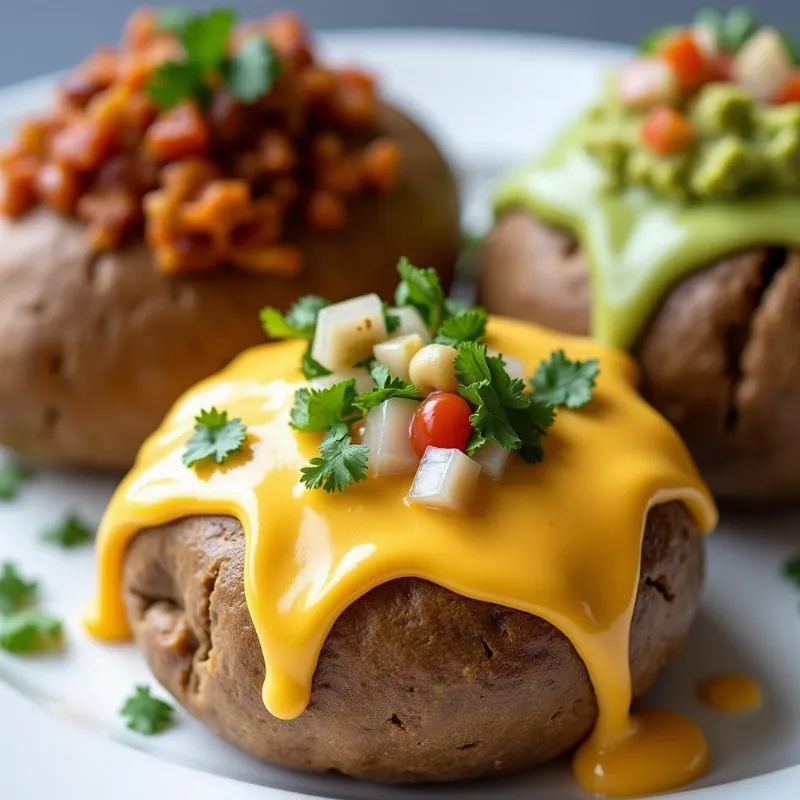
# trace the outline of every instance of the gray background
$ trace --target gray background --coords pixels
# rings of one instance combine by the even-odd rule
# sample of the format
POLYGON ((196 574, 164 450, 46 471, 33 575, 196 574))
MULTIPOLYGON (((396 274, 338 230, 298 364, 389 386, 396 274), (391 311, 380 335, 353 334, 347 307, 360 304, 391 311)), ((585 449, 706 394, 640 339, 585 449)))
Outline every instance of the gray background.
MULTIPOLYGON (((730 8, 731 3, 696 0, 505 0, 283 0, 184 0, 183 5, 200 8, 229 4, 239 8, 242 16, 257 16, 275 8, 291 7, 304 14, 313 26, 323 28, 430 25, 530 31, 629 42, 635 42, 650 29, 666 22, 687 20, 700 5, 713 5, 722 9, 730 8)), ((134 0, 0 0, 0 86, 74 64, 96 44, 116 40, 126 15, 141 2, 134 0)), ((757 0, 751 4, 763 19, 800 34, 800 2, 796 0, 757 0)), ((155 6, 175 3, 150 3, 155 6)))

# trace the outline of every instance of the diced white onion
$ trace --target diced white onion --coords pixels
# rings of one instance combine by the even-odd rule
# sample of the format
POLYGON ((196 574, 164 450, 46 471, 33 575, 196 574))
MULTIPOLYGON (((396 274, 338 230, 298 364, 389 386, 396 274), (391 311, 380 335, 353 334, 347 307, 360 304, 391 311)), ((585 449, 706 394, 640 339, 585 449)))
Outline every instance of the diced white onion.
POLYGON ((410 473, 416 469, 419 459, 412 446, 410 436, 410 428, 413 417, 419 403, 413 400, 397 398, 391 398, 368 412, 365 421, 362 443, 370 448, 369 457, 369 470, 374 477, 386 475, 410 473))
POLYGON ((482 466, 458 449, 437 448, 430 446, 426 450, 415 475, 408 497, 409 503, 430 508, 462 512, 467 511, 473 496, 482 466))
POLYGON ((519 359, 508 356, 490 348, 487 348, 487 355, 492 356, 502 356, 506 366, 506 371, 512 378, 525 379, 525 364, 519 359))
POLYGON ((311 353, 312 358, 320 364, 333 372, 343 369, 348 369, 371 356, 373 345, 388 338, 384 317, 382 302, 378 294, 369 294, 327 306, 320 311, 317 320, 317 325, 311 353))
POLYGON ((410 361, 409 368, 410 379, 423 396, 435 391, 456 392, 459 385, 456 375, 454 362, 457 355, 455 348, 442 344, 435 343, 427 345, 417 352, 410 361))
POLYGON ((374 388, 374 383, 372 377, 366 368, 352 368, 335 372, 328 375, 310 379, 310 386, 315 389, 323 389, 328 388, 338 382, 351 379, 355 379, 356 383, 356 391, 361 392, 368 391, 374 388))
POLYGON ((500 478, 506 469, 509 457, 512 451, 507 448, 505 448, 493 441, 488 441, 477 450, 472 457, 475 462, 481 465, 481 473, 495 480, 500 478))
POLYGON ((398 328, 394 331, 395 335, 406 335, 414 333, 420 335, 424 343, 430 342, 431 335, 422 317, 416 308, 409 306, 391 308, 389 313, 397 317, 400 323, 398 328))
POLYGON ((631 61, 621 67, 617 76, 617 94, 622 104, 631 108, 644 109, 663 103, 670 103, 676 99, 678 94, 678 83, 675 73, 668 63, 659 58, 643 58, 631 61))
POLYGON ((778 31, 770 27, 764 27, 754 34, 736 55, 733 66, 734 77, 760 102, 768 102, 773 100, 794 72, 794 65, 778 31))
POLYGON ((423 348, 424 344, 423 340, 419 334, 414 333, 391 338, 374 346, 373 351, 376 360, 386 366, 391 374, 401 378, 406 381, 410 381, 409 367, 410 361, 417 352, 423 348))

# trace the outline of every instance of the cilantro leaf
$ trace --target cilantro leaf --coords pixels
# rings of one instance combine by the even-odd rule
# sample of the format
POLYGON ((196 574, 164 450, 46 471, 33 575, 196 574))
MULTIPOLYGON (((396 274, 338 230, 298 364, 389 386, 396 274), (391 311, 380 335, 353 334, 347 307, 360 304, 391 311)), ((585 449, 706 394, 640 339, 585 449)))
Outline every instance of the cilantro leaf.
POLYGON ((66 549, 70 549, 93 542, 95 531, 74 513, 69 513, 59 522, 49 526, 44 532, 42 536, 43 541, 66 549))
POLYGON ((262 36, 252 36, 246 40, 232 56, 225 67, 225 85, 234 96, 245 103, 252 103, 269 92, 280 74, 282 66, 274 47, 262 36))
POLYGON ((320 445, 320 455, 311 459, 309 466, 301 468, 301 481, 310 489, 320 488, 329 493, 342 491, 352 483, 365 480, 369 450, 366 446, 353 444, 346 423, 337 423, 332 427, 320 445))
POLYGON ((230 9, 218 8, 206 13, 188 17, 178 34, 188 60, 202 69, 208 70, 219 68, 227 54, 228 43, 236 18, 236 13, 230 9))
POLYGON ((157 19, 156 23, 159 31, 178 33, 185 27, 190 17, 190 13, 185 9, 179 6, 167 6, 157 10, 157 19))
POLYGON ((207 105, 211 97, 211 93, 205 82, 204 72, 191 62, 181 62, 169 61, 160 65, 149 78, 146 85, 146 91, 151 100, 162 110, 168 110, 178 105, 188 98, 195 98, 203 105, 207 105))
POLYGON ((420 393, 414 385, 398 377, 390 375, 388 367, 383 364, 376 364, 371 371, 376 388, 360 393, 355 401, 354 405, 364 411, 368 411, 378 406, 390 398, 400 398, 416 400, 422 400, 420 393))
POLYGON ((395 302, 397 306, 413 306, 418 310, 430 330, 435 331, 447 315, 444 294, 442 290, 438 274, 435 270, 429 268, 423 269, 413 266, 405 256, 399 260, 397 269, 401 279, 395 294, 395 302))
POLYGON ((449 345, 455 347, 464 342, 482 342, 485 337, 488 316, 485 311, 479 308, 472 308, 461 312, 444 320, 440 326, 434 339, 435 342, 449 345))
POLYGON ((328 430, 338 423, 354 421, 358 416, 354 403, 356 398, 356 388, 355 379, 340 381, 325 389, 315 389, 301 388, 295 394, 294 403, 290 413, 291 426, 297 430, 305 432, 319 432, 328 430))
POLYGON ((311 345, 310 343, 302 358, 301 366, 304 377, 309 380, 318 377, 323 377, 332 374, 331 371, 324 367, 313 359, 311 355, 311 345))
POLYGON ((753 13, 749 9, 742 7, 737 7, 730 10, 722 21, 720 35, 721 43, 724 48, 733 52, 738 51, 752 36, 759 29, 759 24, 753 13))
POLYGON ((589 403, 599 370, 599 362, 595 359, 584 361, 570 361, 562 349, 552 353, 548 360, 542 361, 531 380, 531 384, 535 391, 534 397, 537 401, 556 406, 561 406, 574 410, 582 407, 589 403))
POLYGON ((143 735, 153 735, 161 732, 167 728, 173 723, 174 715, 174 708, 168 703, 152 696, 149 686, 136 686, 134 694, 126 700, 119 713, 125 719, 127 728, 143 735))
POLYGON ((525 460, 535 462, 542 458, 541 438, 555 419, 554 408, 524 393, 524 382, 508 375, 503 358, 499 356, 487 356, 486 346, 473 342, 466 342, 459 345, 455 363, 457 379, 463 384, 458 391, 474 408, 470 421, 475 431, 468 444, 467 452, 470 456, 487 441, 493 441, 505 448, 519 450, 525 460))
POLYGON ((800 554, 790 559, 784 566, 784 575, 800 587, 800 554))
POLYGON ((319 312, 329 304, 325 299, 314 295, 307 295, 296 301, 285 315, 273 307, 266 307, 262 310, 260 315, 263 328, 268 336, 275 339, 296 338, 304 338, 308 340, 313 340, 319 312))
POLYGON ((383 304, 383 310, 384 318, 388 334, 391 334, 397 331, 401 324, 400 317, 391 313, 389 304, 384 301, 383 304))
POLYGON ((35 610, 25 609, 0 618, 0 648, 12 653, 32 653, 55 649, 61 644, 63 633, 62 625, 59 620, 45 613, 35 610))
POLYGON ((16 463, 11 462, 0 465, 0 501, 8 501, 14 499, 18 494, 22 484, 26 478, 30 476, 30 471, 24 467, 16 463))
POLYGON ((38 587, 38 582, 24 579, 14 564, 10 562, 4 562, 0 571, 0 614, 10 614, 31 603, 35 597, 38 587))
POLYGON ((190 467, 211 457, 216 464, 222 464, 232 454, 241 450, 247 436, 247 428, 239 418, 229 420, 227 411, 219 411, 214 406, 209 410, 201 410, 196 418, 194 432, 188 441, 182 459, 184 465, 190 467))

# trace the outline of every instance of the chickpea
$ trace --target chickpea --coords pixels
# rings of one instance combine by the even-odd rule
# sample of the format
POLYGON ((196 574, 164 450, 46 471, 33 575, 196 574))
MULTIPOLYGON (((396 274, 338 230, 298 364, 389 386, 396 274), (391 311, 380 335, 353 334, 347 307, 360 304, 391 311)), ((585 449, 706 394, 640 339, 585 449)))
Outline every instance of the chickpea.
POLYGON ((458 381, 456 377, 454 363, 457 353, 456 348, 441 344, 429 344, 420 349, 412 358, 409 364, 409 370, 410 380, 424 396, 435 391, 455 392, 458 388, 458 381))

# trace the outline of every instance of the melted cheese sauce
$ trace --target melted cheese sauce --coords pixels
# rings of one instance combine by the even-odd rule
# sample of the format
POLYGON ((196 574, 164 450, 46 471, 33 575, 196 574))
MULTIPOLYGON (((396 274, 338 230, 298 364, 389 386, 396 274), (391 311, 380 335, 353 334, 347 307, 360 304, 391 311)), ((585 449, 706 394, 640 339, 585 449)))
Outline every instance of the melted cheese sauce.
POLYGON ((758 708, 762 702, 762 691, 759 683, 747 675, 734 673, 724 673, 717 675, 711 676, 703 680, 698 687, 698 698, 707 706, 715 710, 733 713, 741 713, 758 708))
POLYGON ((306 490, 299 480, 301 469, 316 452, 320 436, 295 433, 287 423, 294 393, 302 381, 298 368, 304 345, 299 342, 269 344, 247 351, 227 368, 188 392, 142 449, 135 467, 116 491, 97 536, 99 593, 87 625, 96 638, 126 640, 130 634, 120 586, 126 547, 138 531, 189 515, 224 514, 240 519, 246 536, 245 595, 268 669, 262 697, 270 712, 283 720, 299 716, 309 702, 312 678, 323 642, 342 611, 372 588, 399 577, 421 577, 468 597, 511 607, 545 618, 568 637, 586 664, 597 697, 599 713, 595 731, 576 756, 576 774, 584 785, 614 794, 645 793, 672 788, 696 774, 685 765, 702 763, 705 744, 692 724, 669 715, 666 728, 647 717, 631 720, 628 640, 639 574, 643 524, 650 506, 672 500, 683 500, 705 532, 716 525, 716 508, 678 435, 636 394, 634 363, 625 355, 588 340, 570 338, 510 320, 491 320, 488 345, 525 363, 528 374, 555 349, 564 348, 570 358, 601 358, 601 372, 592 404, 577 412, 561 411, 544 444, 546 459, 536 466, 513 457, 501 481, 482 480, 469 516, 410 507, 405 500, 413 475, 370 479, 336 495, 306 490), (187 469, 180 460, 197 411, 214 405, 245 421, 249 432, 244 449, 221 465, 187 469), (663 768, 649 769, 654 758, 663 768))

